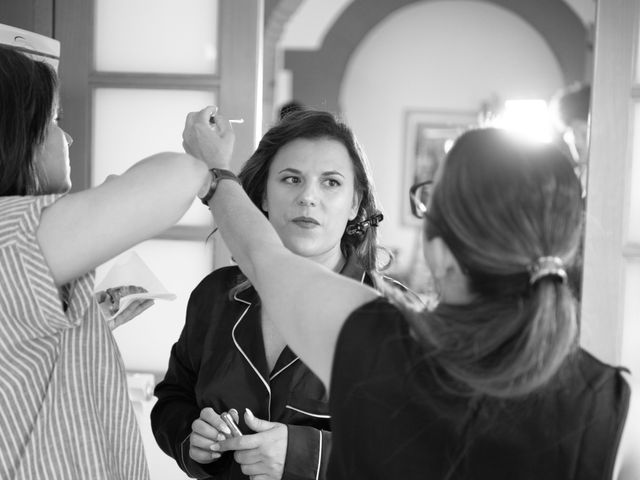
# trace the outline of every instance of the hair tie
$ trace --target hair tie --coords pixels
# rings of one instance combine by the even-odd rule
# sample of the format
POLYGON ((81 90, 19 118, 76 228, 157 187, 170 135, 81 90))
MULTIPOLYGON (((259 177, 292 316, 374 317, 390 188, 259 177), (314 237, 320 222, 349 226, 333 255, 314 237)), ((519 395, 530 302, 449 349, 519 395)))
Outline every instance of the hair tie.
POLYGON ((548 276, 554 276, 560 278, 563 283, 567 281, 567 274, 564 267, 564 263, 561 258, 553 256, 544 256, 538 258, 529 268, 530 276, 529 283, 533 285, 541 279, 548 276))
POLYGON ((346 231, 347 235, 358 235, 363 234, 371 227, 377 227, 383 219, 383 214, 378 212, 372 215, 364 220, 347 226, 346 231))

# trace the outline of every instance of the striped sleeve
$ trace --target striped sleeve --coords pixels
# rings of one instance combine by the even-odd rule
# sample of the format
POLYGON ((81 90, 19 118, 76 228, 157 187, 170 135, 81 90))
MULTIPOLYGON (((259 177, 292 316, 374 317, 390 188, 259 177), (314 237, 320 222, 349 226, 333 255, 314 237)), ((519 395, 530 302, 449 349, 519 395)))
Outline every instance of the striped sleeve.
POLYGON ((86 294, 92 290, 92 274, 85 275, 60 289, 56 287, 53 278, 36 237, 42 211, 58 199, 60 195, 45 195, 24 197, 4 197, 0 200, 0 283, 3 287, 0 291, 0 309, 2 320, 0 327, 3 331, 3 338, 16 340, 50 335, 58 330, 73 327, 83 318, 82 312, 87 309, 91 296, 86 294), (69 305, 66 310, 63 301, 69 305))

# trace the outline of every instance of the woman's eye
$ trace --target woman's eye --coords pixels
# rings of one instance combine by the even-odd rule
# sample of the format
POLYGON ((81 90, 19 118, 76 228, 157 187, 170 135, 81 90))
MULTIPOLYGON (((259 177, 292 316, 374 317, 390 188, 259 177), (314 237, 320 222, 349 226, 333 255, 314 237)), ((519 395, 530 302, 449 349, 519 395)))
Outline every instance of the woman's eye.
POLYGON ((335 179, 330 178, 325 180, 325 184, 330 187, 337 187, 341 185, 341 183, 340 181, 335 179))
POLYGON ((281 180, 285 183, 292 184, 296 184, 300 182, 300 180, 298 177, 292 176, 287 176, 289 177, 285 177, 281 180))

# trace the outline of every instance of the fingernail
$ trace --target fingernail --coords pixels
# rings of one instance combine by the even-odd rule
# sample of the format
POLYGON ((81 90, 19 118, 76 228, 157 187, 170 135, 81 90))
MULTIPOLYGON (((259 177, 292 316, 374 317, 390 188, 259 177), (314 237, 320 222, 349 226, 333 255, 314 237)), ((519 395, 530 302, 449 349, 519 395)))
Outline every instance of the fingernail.
POLYGON ((225 434, 224 436, 222 433, 219 433, 217 437, 218 442, 219 441, 223 441, 226 440, 225 434))
POLYGON ((212 459, 216 459, 220 457, 222 455, 219 453, 213 452, 212 451, 211 456, 212 459))
POLYGON ((221 424, 219 428, 217 429, 223 432, 228 435, 232 434, 231 433, 231 431, 229 428, 226 424, 221 424))
POLYGON ((210 449, 214 451, 219 451, 220 449, 220 445, 217 443, 212 443, 210 449))
POLYGON ((245 408, 245 413, 249 415, 250 417, 254 418, 254 414, 252 412, 249 408, 245 408))

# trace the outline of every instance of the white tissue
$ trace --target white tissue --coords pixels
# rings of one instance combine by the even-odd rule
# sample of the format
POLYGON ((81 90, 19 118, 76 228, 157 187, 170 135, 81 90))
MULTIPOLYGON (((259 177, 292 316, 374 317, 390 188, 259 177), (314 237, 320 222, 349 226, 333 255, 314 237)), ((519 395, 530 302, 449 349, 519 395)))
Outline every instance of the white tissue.
MULTIPOLYGON (((96 286, 94 292, 104 291, 108 288, 130 285, 139 286, 145 288, 148 292, 131 294, 121 298, 119 312, 123 311, 133 300, 140 299, 153 299, 174 300, 176 295, 167 291, 164 286, 135 251, 130 251, 117 258, 114 264, 99 285, 96 286)), ((115 318, 118 314, 117 313, 107 320, 115 318)))

